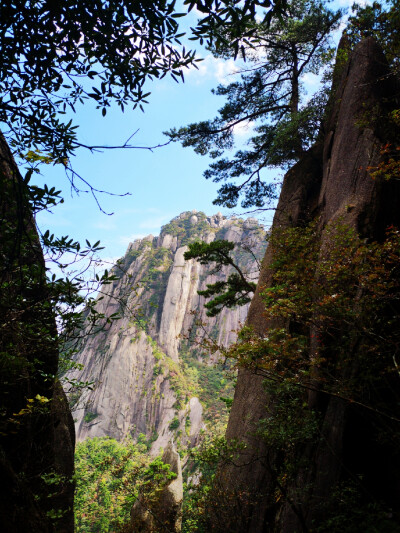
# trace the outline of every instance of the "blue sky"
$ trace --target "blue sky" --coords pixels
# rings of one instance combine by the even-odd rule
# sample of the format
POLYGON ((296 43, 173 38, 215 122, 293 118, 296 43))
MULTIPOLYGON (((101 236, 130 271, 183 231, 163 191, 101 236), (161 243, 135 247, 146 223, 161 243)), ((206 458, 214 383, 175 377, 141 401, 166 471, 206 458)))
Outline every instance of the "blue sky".
MULTIPOLYGON (((208 164, 207 158, 197 155, 189 148, 184 149, 176 143, 151 151, 145 150, 111 150, 93 154, 83 150, 78 151, 72 162, 74 169, 95 187, 116 194, 130 193, 124 197, 99 195, 102 208, 113 215, 107 215, 101 212, 89 193, 72 194, 62 168, 45 167, 41 181, 55 185, 63 190, 65 203, 55 208, 53 213, 44 212, 39 215, 37 222, 42 229, 49 229, 59 235, 69 235, 77 240, 101 241, 105 248, 101 255, 105 258, 117 258, 123 255, 130 241, 149 234, 158 235, 161 226, 183 211, 197 209, 212 215, 218 211, 228 216, 233 214, 232 210, 223 209, 211 204, 217 194, 218 185, 205 180, 202 175, 208 164)), ((79 126, 79 141, 89 144, 122 145, 132 133, 138 131, 132 141, 136 146, 152 146, 164 143, 167 139, 161 133, 166 130, 213 117, 224 99, 211 94, 211 89, 219 83, 230 83, 235 68, 234 61, 215 60, 204 50, 199 54, 206 59, 199 65, 199 71, 193 69, 185 73, 185 83, 178 84, 168 77, 149 84, 150 96, 144 112, 126 110, 122 114, 118 108, 112 108, 104 119, 91 105, 80 106, 74 119, 79 126)), ((271 221, 271 213, 267 212, 262 217, 267 224, 271 221)), ((238 141, 245 138, 246 131, 237 131, 238 141)), ((276 171, 273 175, 281 178, 282 173, 276 171)))
MULTIPOLYGON (((43 168, 43 182, 55 184, 63 190, 65 202, 54 209, 52 214, 46 212, 38 215, 38 224, 42 227, 48 227, 58 234, 67 234, 77 239, 101 240, 106 249, 103 253, 109 257, 119 257, 124 253, 130 240, 150 234, 158 235, 161 226, 183 211, 195 209, 211 214, 220 211, 227 215, 232 215, 232 211, 211 204, 217 195, 218 185, 204 179, 202 175, 208 164, 207 158, 197 155, 189 148, 184 149, 178 143, 172 143, 167 146, 152 150, 108 150, 92 154, 81 148, 72 161, 73 168, 96 188, 118 194, 131 193, 123 197, 103 195, 98 196, 104 210, 115 214, 108 216, 101 212, 90 194, 72 195, 63 168, 43 168)), ((131 142, 139 146, 152 146, 165 143, 167 139, 161 132, 214 116, 224 99, 211 95, 211 89, 219 83, 229 83, 232 79, 230 73, 236 69, 232 61, 215 60, 208 53, 198 70, 187 71, 184 83, 178 84, 168 77, 150 84, 151 95, 144 112, 127 110, 123 113, 116 107, 111 109, 105 118, 91 106, 86 105, 78 110, 75 120, 79 125, 79 137, 81 142, 89 144, 122 145, 133 132, 137 131, 131 142)), ((238 140, 245 135, 245 131, 238 131, 238 140)))

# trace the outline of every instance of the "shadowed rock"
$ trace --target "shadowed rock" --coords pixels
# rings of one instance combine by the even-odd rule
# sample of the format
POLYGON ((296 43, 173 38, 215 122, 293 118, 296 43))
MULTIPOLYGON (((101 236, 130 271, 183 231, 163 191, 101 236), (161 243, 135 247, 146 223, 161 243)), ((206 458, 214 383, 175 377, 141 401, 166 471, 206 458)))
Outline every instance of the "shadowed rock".
MULTIPOLYGON (((399 458, 394 445, 381 439, 374 417, 337 398, 315 393, 308 394, 308 405, 322 414, 320 439, 302 450, 301 465, 289 480, 277 490, 283 458, 267 446, 257 434, 258 423, 273 409, 274 399, 266 396, 262 378, 243 368, 239 374, 227 432, 227 438, 246 442, 247 448, 233 465, 223 468, 219 475, 219 482, 230 503, 219 507, 213 518, 214 531, 263 533, 272 532, 287 533, 312 531, 324 518, 324 507, 332 492, 343 480, 362 477, 366 491, 380 501, 384 501, 387 509, 397 510, 400 499, 399 473, 400 469, 399 458)), ((388 224, 400 225, 400 183, 395 181, 383 182, 373 181, 367 169, 380 163, 380 147, 386 140, 372 116, 372 111, 387 105, 396 92, 396 81, 390 73, 381 48, 370 38, 361 42, 352 53, 348 62, 336 76, 335 89, 329 106, 331 110, 318 143, 286 174, 272 228, 286 228, 319 219, 320 258, 329 244, 326 225, 338 220, 353 228, 364 238, 381 239, 388 224)), ((259 292, 272 283, 271 264, 274 252, 269 248, 265 256, 257 290, 250 307, 247 322, 263 337, 271 324, 264 319, 264 304, 259 292)), ((398 408, 391 397, 386 405, 398 417, 398 408)), ((387 116, 389 109, 383 109, 382 116, 387 116)), ((357 372, 356 363, 352 372, 357 372)))
POLYGON ((74 531, 73 512, 74 485, 72 481, 74 453, 74 427, 68 404, 61 386, 56 378, 58 362, 58 345, 55 319, 45 278, 45 264, 31 209, 27 187, 13 159, 4 137, 0 133, 0 285, 0 366, 1 370, 0 391, 0 532, 5 533, 70 533, 74 531))
POLYGON ((171 442, 170 442, 164 452, 162 458, 162 463, 170 465, 170 472, 174 473, 176 477, 162 489, 155 502, 146 505, 140 497, 135 503, 131 512, 131 528, 132 533, 177 533, 181 532, 182 516, 183 483, 180 457, 171 442))

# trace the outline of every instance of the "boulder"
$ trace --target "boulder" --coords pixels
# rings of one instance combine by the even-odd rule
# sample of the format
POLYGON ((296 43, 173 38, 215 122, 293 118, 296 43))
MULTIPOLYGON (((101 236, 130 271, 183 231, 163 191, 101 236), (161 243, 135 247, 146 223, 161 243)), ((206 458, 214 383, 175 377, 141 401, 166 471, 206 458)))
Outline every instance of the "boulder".
POLYGON ((131 533, 161 533, 165 531, 167 533, 177 533, 181 532, 182 516, 183 486, 181 463, 180 457, 170 441, 163 454, 162 459, 162 463, 170 465, 170 471, 177 476, 163 488, 154 502, 144 504, 144 498, 139 497, 132 508, 131 515, 131 533))

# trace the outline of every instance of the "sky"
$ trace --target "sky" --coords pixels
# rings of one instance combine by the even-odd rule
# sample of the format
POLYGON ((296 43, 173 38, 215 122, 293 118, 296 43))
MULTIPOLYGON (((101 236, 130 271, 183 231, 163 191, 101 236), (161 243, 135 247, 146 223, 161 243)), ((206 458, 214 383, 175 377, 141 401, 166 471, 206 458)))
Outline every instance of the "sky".
MULTIPOLYGON (((100 253, 103 259, 112 261, 124 255, 129 242, 150 234, 158 235, 163 224, 184 211, 198 210, 210 215, 220 211, 227 216, 244 214, 242 209, 230 210, 211 204, 217 195, 218 184, 205 180, 202 175, 209 162, 208 158, 195 154, 191 148, 182 148, 177 142, 155 149, 105 150, 101 153, 91 153, 80 148, 71 162, 75 171, 96 188, 113 193, 98 195, 101 207, 107 214, 101 211, 91 194, 82 192, 78 195, 71 190, 62 168, 49 166, 43 169, 43 176, 37 178, 39 183, 48 183, 62 189, 65 203, 55 207, 52 213, 46 212, 38 214, 37 223, 42 230, 49 229, 57 235, 68 235, 76 240, 93 242, 100 240, 105 249, 100 253)), ((199 65, 199 69, 186 71, 184 83, 178 83, 167 77, 149 84, 148 88, 151 92, 145 112, 128 110, 123 113, 116 107, 110 109, 105 117, 89 103, 78 108, 74 120, 79 126, 78 135, 81 142, 92 145, 121 145, 136 131, 131 142, 137 146, 146 147, 163 144, 168 140, 161 132, 215 116, 224 99, 211 94, 211 89, 220 83, 226 84, 232 81, 236 67, 233 60, 226 61, 213 58, 206 50, 199 50, 199 56, 206 58, 199 65)), ((273 218, 270 210, 259 215, 260 220, 268 226, 273 218)), ((242 129, 237 131, 236 137, 239 142, 245 139, 247 132, 242 129)), ((271 173, 272 178, 282 179, 282 171, 276 170, 271 173)), ((308 79, 310 90, 315 80, 308 79)))

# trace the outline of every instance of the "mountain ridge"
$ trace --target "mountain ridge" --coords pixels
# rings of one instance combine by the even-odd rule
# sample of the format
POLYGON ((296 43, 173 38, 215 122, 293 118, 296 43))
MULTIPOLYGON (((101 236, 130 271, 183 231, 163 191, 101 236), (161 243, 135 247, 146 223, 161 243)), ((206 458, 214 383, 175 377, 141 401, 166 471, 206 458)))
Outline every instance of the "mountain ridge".
POLYGON ((70 392, 78 440, 98 436, 110 436, 119 440, 130 434, 136 439, 145 439, 155 454, 172 439, 183 447, 194 446, 204 425, 205 408, 216 414, 215 401, 223 408, 224 404, 217 398, 232 386, 223 382, 222 371, 212 371, 212 364, 218 359, 216 354, 203 360, 199 344, 210 341, 216 345, 227 346, 236 340, 236 331, 246 318, 247 306, 223 310, 217 318, 206 317, 203 297, 198 295, 197 291, 218 280, 226 279, 231 270, 226 265, 217 273, 193 260, 185 261, 183 256, 189 242, 202 239, 208 243, 216 239, 231 240, 239 245, 234 252, 235 260, 255 282, 258 277, 258 268, 253 256, 245 253, 244 247, 250 246, 256 257, 261 259, 266 248, 265 231, 256 219, 227 219, 219 213, 210 217, 198 211, 188 211, 177 216, 162 228, 159 236, 148 236, 130 243, 126 253, 114 269, 120 279, 102 289, 103 299, 98 301, 98 310, 108 316, 122 309, 121 318, 113 322, 109 328, 85 338, 74 360, 84 368, 68 372, 67 378, 94 382, 93 390, 84 389, 79 397, 70 392))

